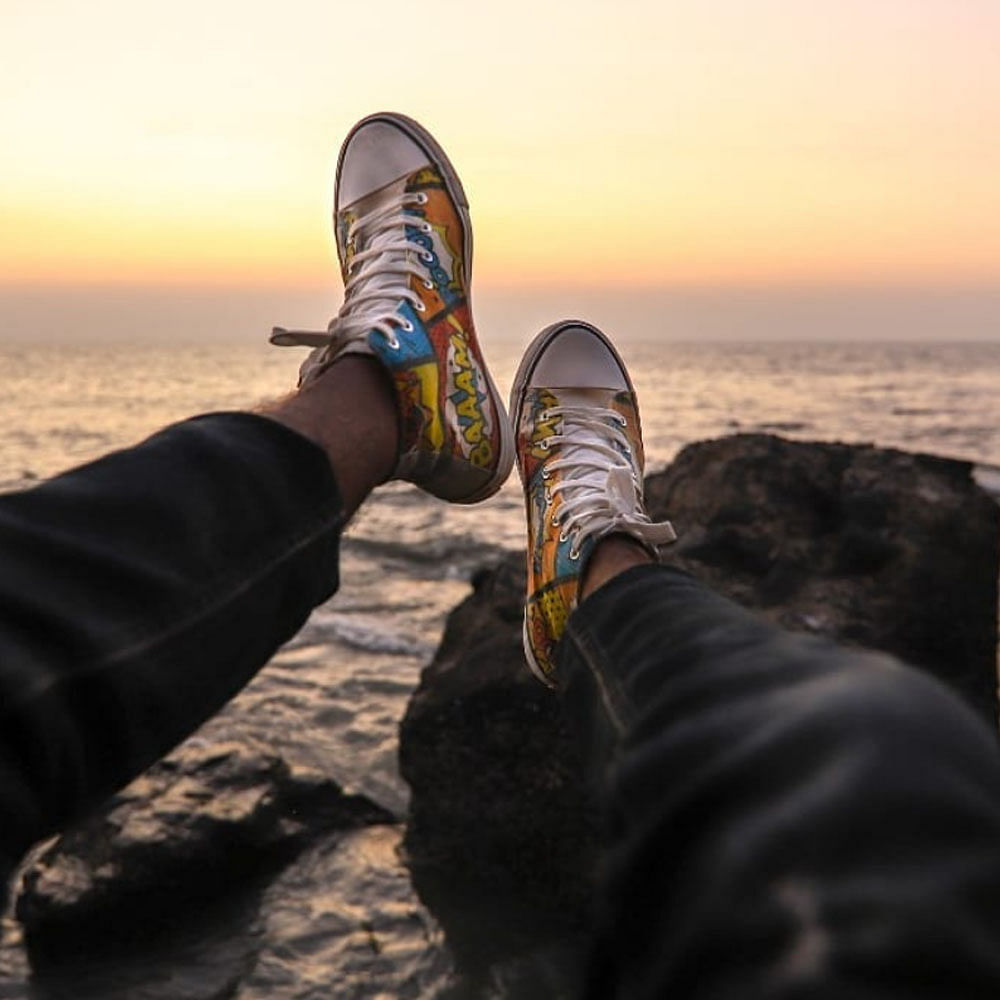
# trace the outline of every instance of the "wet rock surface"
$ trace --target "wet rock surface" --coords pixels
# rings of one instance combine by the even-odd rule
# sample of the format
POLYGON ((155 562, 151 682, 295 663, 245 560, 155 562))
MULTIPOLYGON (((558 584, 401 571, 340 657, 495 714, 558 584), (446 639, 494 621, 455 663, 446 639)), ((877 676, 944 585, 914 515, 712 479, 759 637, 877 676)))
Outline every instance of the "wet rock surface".
POLYGON ((238 744, 191 741, 129 786, 102 811, 45 849, 26 871, 16 909, 33 969, 32 996, 39 1000, 136 1000, 202 1000, 274 996, 281 985, 296 997, 425 996, 455 978, 436 923, 417 899, 400 855, 401 828, 394 815, 364 796, 346 793, 330 778, 238 744))
POLYGON ((400 826, 361 827, 315 843, 278 872, 205 900, 170 928, 162 928, 152 937, 102 953, 62 955, 60 962, 36 964, 31 993, 33 1000, 268 1000, 283 996, 310 1000, 437 997, 457 982, 437 924, 417 901, 399 853, 400 826))
MULTIPOLYGON (((665 472, 649 477, 646 493, 651 515, 672 518, 681 540, 663 553, 665 561, 691 572, 724 594, 789 629, 827 634, 841 641, 886 650, 942 678, 995 726, 996 704, 998 506, 974 484, 967 463, 867 447, 792 442, 768 435, 742 435, 688 446, 665 472)), ((401 727, 401 770, 413 789, 406 842, 416 886, 443 926, 460 962, 494 963, 527 947, 531 937, 560 941, 579 958, 577 931, 593 885, 597 844, 593 805, 584 789, 581 766, 558 699, 529 676, 521 652, 522 559, 511 558, 476 578, 474 592, 450 616, 438 654, 424 672, 401 727), (518 941, 518 928, 532 928, 518 941), (539 934, 541 915, 550 917, 539 934)), ((569 995, 570 978, 555 976, 548 995, 569 995)))
POLYGON ((64 836, 40 856, 25 877, 15 911, 33 955, 40 960, 52 953, 64 959, 74 947, 92 953, 111 940, 118 949, 124 940, 148 936, 205 901, 218 896, 220 887, 241 884, 289 860, 303 847, 328 832, 393 821, 393 815, 363 796, 345 794, 334 781, 313 772, 292 769, 279 758, 253 753, 236 743, 204 745, 192 741, 134 782, 102 812, 64 836))

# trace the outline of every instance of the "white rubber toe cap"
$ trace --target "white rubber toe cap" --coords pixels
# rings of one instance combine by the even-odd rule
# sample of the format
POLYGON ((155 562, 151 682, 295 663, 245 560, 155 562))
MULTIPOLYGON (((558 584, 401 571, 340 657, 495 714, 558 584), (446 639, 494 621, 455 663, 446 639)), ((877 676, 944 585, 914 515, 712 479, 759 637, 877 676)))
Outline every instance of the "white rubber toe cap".
POLYGON ((341 153, 336 211, 340 211, 375 191, 430 164, 431 160, 427 153, 397 125, 385 120, 365 121, 349 136, 341 153))
POLYGON ((568 322, 557 330, 541 351, 528 380, 528 387, 553 388, 580 388, 631 389, 630 384, 620 361, 603 336, 587 325, 568 322))

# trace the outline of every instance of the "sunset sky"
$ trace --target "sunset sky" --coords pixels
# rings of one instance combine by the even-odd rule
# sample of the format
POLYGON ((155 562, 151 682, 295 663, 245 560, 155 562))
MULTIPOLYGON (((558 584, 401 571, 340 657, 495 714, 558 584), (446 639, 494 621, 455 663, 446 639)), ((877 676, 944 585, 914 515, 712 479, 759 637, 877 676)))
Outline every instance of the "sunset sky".
POLYGON ((469 3, 189 0, 153 5, 126 0, 6 0, 0 41, 0 119, 4 136, 0 193, 0 280, 9 291, 83 285, 314 289, 331 285, 330 183, 339 142, 354 120, 374 110, 397 109, 418 118, 440 138, 466 182, 476 229, 476 282, 483 289, 566 287, 640 288, 852 284, 981 289, 1000 287, 1000 8, 996 0, 696 0, 469 3))

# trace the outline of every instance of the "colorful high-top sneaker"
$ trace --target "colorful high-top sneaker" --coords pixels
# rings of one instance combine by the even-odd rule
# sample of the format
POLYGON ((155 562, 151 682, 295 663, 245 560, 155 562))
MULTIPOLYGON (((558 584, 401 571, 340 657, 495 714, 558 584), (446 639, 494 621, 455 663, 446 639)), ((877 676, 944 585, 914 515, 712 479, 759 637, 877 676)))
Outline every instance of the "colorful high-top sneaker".
POLYGON ((623 362, 606 336, 589 324, 567 320, 543 330, 528 348, 519 367, 512 390, 510 410, 517 437, 517 460, 525 492, 528 533, 527 593, 524 626, 524 646, 529 667, 544 683, 554 686, 554 648, 564 632, 569 615, 577 605, 583 571, 598 539, 617 533, 631 536, 656 555, 656 546, 675 540, 670 523, 652 524, 643 507, 643 447, 636 395, 623 362))
POLYGON ((351 131, 341 148, 336 177, 334 226, 345 291, 343 306, 324 333, 274 328, 272 343, 314 347, 300 371, 300 384, 317 377, 344 354, 359 353, 375 356, 385 367, 396 389, 400 424, 400 454, 393 478, 408 480, 440 498, 470 504, 494 494, 505 481, 513 464, 513 437, 502 403, 488 371, 475 334, 469 300, 472 236, 467 200, 454 168, 432 136, 417 123, 399 114, 379 113, 360 121, 351 131))

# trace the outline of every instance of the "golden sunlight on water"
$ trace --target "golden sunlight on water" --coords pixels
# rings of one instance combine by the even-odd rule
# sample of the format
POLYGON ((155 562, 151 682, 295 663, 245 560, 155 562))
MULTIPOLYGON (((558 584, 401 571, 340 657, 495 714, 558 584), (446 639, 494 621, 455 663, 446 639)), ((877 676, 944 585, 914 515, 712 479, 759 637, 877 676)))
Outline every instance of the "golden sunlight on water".
MULTIPOLYGON (((995 390, 1000 372, 1000 344, 773 344, 769 345, 646 343, 626 343, 621 346, 640 394, 649 462, 666 463, 685 442, 735 431, 771 430, 800 437, 872 442, 1000 464, 1000 405, 995 390)), ((251 344, 0 347, 0 487, 8 488, 44 477, 138 440, 170 422, 205 411, 249 408, 292 389, 301 353, 270 348, 262 341, 251 344)), ((520 352, 512 343, 488 344, 488 356, 500 389, 506 395, 520 352)))

